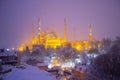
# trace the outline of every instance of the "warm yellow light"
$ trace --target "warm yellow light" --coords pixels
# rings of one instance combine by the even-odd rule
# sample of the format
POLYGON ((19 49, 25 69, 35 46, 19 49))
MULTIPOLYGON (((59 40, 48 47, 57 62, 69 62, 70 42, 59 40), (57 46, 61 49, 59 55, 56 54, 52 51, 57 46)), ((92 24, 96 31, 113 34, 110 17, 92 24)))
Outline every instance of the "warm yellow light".
POLYGON ((62 68, 63 72, 65 69, 63 66, 62 68))
POLYGON ((80 50, 80 46, 77 46, 76 49, 79 50, 80 50))
POLYGON ((67 80, 67 78, 62 79, 65 80, 67 80))
POLYGON ((57 65, 58 64, 58 60, 56 59, 54 59, 53 62, 54 65, 57 65))
POLYGON ((21 48, 20 46, 19 51, 23 51, 24 50, 22 46, 21 48))
POLYGON ((80 46, 77 46, 77 49, 80 49, 80 46))
POLYGON ((61 39, 60 38, 48 37, 46 39, 45 47, 48 48, 46 47, 51 47, 55 49, 57 46, 61 46, 61 39))

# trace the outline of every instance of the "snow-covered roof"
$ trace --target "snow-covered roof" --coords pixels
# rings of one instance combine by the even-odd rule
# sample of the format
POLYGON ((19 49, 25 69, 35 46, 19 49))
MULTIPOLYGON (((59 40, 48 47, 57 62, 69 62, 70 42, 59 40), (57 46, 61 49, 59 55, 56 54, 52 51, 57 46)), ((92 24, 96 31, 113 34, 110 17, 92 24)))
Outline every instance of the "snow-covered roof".
POLYGON ((18 55, 13 52, 8 51, 0 53, 0 56, 16 56, 18 55))

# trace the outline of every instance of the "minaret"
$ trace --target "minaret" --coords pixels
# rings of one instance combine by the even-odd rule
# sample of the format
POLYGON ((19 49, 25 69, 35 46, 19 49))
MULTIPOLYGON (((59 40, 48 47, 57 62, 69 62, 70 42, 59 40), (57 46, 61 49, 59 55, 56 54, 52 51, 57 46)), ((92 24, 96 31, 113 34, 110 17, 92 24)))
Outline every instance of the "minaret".
POLYGON ((74 39, 76 42, 76 28, 74 26, 74 39))
POLYGON ((89 41, 92 42, 93 41, 92 34, 92 28, 90 23, 89 30, 89 41))
POLYGON ((93 43, 92 32, 92 28, 90 23, 89 30, 89 48, 93 48, 93 43))
POLYGON ((64 41, 67 42, 67 33, 66 22, 66 17, 64 20, 64 41))
POLYGON ((35 35, 34 28, 34 24, 32 22, 32 44, 34 44, 34 37, 35 39, 34 33, 35 35))
POLYGON ((38 18, 38 44, 40 44, 40 18, 38 18))

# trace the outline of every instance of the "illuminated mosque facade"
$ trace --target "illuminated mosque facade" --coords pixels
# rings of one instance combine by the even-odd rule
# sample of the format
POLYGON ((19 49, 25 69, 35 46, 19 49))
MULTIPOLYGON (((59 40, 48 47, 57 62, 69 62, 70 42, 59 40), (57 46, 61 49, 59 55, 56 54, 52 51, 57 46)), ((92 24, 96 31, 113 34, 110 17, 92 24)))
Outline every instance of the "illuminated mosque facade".
MULTIPOLYGON (((50 30, 42 31, 41 28, 40 24, 40 20, 38 17, 38 28, 37 26, 38 32, 36 36, 35 35, 34 26, 32 23, 32 40, 27 44, 23 45, 18 49, 21 51, 25 50, 25 49, 27 45, 30 50, 31 50, 35 47, 37 46, 44 45, 45 49, 46 48, 50 47, 55 49, 60 46, 66 46, 64 45, 69 44, 73 47, 71 48, 74 48, 80 51, 83 50, 89 50, 91 48, 100 48, 101 46, 101 42, 97 40, 93 40, 92 29, 91 24, 89 27, 89 40, 85 40, 75 41, 68 42, 67 37, 67 32, 66 23, 66 19, 64 19, 64 34, 63 32, 64 38, 59 37, 56 32, 50 30)), ((75 35, 74 36, 75 38, 75 35)))

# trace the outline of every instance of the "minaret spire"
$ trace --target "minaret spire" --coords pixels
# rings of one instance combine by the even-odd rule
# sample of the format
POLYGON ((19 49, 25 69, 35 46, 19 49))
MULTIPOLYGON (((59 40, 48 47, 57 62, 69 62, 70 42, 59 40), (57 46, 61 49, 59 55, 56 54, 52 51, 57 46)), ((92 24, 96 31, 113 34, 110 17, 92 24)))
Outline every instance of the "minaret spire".
POLYGON ((38 16, 38 44, 40 44, 40 18, 38 16))
POLYGON ((92 42, 93 41, 92 34, 92 28, 90 23, 89 30, 89 41, 92 42))
POLYGON ((38 18, 38 35, 40 35, 40 18, 38 18))
POLYGON ((76 42, 76 28, 74 26, 74 39, 76 42))
POLYGON ((92 31, 92 27, 90 23, 89 30, 89 36, 90 48, 93 48, 93 38, 92 31))
POLYGON ((34 24, 32 22, 32 39, 33 41, 35 36, 33 35, 35 35, 34 28, 34 24))
POLYGON ((64 20, 64 39, 66 43, 67 41, 67 33, 66 22, 66 17, 64 20))

